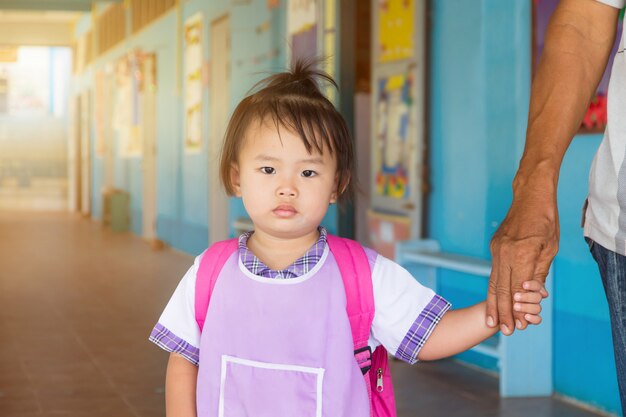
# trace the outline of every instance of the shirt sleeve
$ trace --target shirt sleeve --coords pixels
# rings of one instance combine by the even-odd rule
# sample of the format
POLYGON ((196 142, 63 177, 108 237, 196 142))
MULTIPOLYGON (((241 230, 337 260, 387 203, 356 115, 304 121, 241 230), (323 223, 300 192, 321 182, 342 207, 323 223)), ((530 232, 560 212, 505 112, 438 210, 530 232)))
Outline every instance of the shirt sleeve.
POLYGON ((626 0, 595 0, 597 1, 604 4, 617 8, 621 9, 622 8, 626 5, 626 0))
POLYGON ((372 271, 375 311, 370 337, 370 346, 373 348, 381 344, 391 353, 399 359, 411 364, 415 363, 419 352, 444 314, 450 309, 450 303, 438 295, 431 289, 422 285, 405 269, 396 263, 380 255, 376 255, 372 271))
POLYGON ((169 301, 150 335, 149 340, 168 352, 178 353, 197 366, 199 361, 200 332, 195 317, 195 286, 197 273, 201 256, 197 256, 191 267, 183 277, 169 301))

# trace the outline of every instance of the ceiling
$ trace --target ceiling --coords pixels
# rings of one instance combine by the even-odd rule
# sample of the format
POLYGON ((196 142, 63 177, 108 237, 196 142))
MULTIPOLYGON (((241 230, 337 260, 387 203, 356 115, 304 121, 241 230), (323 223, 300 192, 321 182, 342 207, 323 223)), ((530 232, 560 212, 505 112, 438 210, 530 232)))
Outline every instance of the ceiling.
POLYGON ((0 45, 13 46, 30 45, 47 46, 56 46, 71 45, 73 41, 75 24, 86 13, 90 13, 95 2, 104 4, 113 2, 98 2, 90 0, 0 0, 0 45))
POLYGON ((14 11, 0 10, 0 23, 5 22, 13 22, 17 23, 36 22, 61 23, 73 23, 81 16, 82 12, 54 11, 14 11))
POLYGON ((0 0, 0 9, 5 10, 18 10, 41 11, 87 11, 91 10, 91 0, 0 0))
MULTIPOLYGON (((83 13, 92 11, 92 4, 97 2, 92 0, 0 0, 0 23, 38 23, 57 24, 72 23, 76 22, 83 13)), ((100 1, 97 3, 112 3, 116 1, 100 1)))

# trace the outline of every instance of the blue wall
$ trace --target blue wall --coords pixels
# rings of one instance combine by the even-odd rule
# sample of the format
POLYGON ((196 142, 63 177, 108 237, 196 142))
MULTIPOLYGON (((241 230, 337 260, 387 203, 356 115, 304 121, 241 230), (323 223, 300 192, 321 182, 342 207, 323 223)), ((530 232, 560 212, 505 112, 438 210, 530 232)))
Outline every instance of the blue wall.
MULTIPOLYGON (((523 148, 530 87, 531 51, 531 2, 486 0, 468 2, 464 0, 433 0, 432 5, 430 126, 431 188, 428 235, 439 241, 444 251, 488 259, 490 238, 506 214, 512 197, 511 185, 523 148)), ((576 137, 562 165, 558 195, 561 226, 561 247, 554 263, 554 385, 557 394, 575 398, 611 412, 619 412, 619 406, 607 306, 597 268, 583 240, 580 226, 581 208, 586 194, 588 169, 600 139, 597 135, 576 137)), ((441 273, 439 291, 458 308, 485 299, 487 280, 456 273, 441 273)), ((459 358, 489 369, 496 369, 496 362, 471 352, 459 358)))

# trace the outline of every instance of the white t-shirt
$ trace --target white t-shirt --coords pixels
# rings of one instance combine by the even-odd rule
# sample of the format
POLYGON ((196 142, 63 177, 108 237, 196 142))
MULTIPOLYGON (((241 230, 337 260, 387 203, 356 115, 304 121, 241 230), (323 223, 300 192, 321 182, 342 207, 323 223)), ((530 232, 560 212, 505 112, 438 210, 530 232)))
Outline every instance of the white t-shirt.
MULTIPOLYGON (((369 345, 373 349, 381 344, 390 352, 406 362, 416 363, 419 350, 450 306, 447 301, 435 294, 433 290, 423 286, 406 270, 394 262, 370 250, 366 250, 372 269, 373 290, 375 307, 375 313, 370 334, 369 345)), ((193 363, 197 365, 200 342, 200 333, 195 317, 195 283, 201 255, 195 258, 195 262, 183 277, 167 305, 149 339, 167 351, 180 353, 193 363)), ((320 262, 325 262, 329 251, 327 245, 320 262)))
MULTIPOLYGON (((594 158, 589 177, 589 186, 588 205, 585 211, 584 234, 606 248, 622 255, 626 255, 626 119, 626 59, 624 51, 624 38, 622 32, 617 53, 614 59, 608 90, 608 122, 603 139, 594 158)), ((607 5, 618 8, 624 8, 626 0, 595 0, 607 5)))

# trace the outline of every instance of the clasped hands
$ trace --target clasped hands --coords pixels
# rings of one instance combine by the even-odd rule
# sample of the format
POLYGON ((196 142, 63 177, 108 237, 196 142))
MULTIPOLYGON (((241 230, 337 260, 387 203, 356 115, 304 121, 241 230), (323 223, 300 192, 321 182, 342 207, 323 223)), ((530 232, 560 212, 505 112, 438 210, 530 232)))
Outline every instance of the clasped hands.
POLYGON ((531 199, 519 199, 513 203, 507 215, 492 239, 490 247, 492 258, 492 268, 488 287, 486 324, 490 327, 500 326, 501 333, 511 335, 516 329, 523 330, 530 324, 537 325, 541 323, 541 301, 548 296, 545 286, 545 282, 552 261, 558 250, 559 230, 556 201, 541 195, 531 199))

